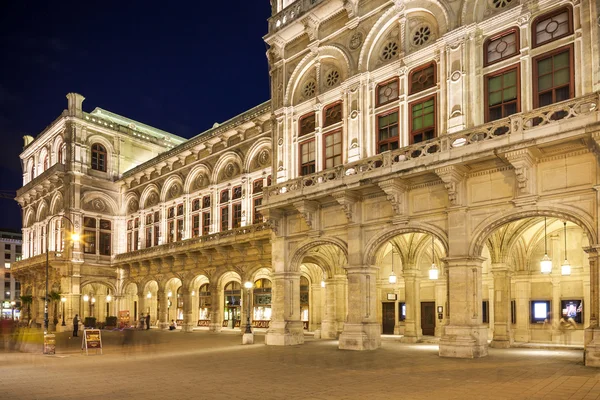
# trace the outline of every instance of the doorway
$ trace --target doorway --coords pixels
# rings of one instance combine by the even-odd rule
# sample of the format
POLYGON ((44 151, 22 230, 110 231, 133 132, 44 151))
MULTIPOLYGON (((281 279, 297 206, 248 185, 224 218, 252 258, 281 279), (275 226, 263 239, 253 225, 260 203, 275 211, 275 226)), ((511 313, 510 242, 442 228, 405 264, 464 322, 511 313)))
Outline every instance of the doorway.
POLYGON ((422 335, 427 336, 435 336, 435 325, 436 321, 435 308, 435 302, 421 302, 421 321, 422 335))
POLYGON ((395 320, 395 303, 391 302, 382 302, 382 334, 394 334, 395 320))

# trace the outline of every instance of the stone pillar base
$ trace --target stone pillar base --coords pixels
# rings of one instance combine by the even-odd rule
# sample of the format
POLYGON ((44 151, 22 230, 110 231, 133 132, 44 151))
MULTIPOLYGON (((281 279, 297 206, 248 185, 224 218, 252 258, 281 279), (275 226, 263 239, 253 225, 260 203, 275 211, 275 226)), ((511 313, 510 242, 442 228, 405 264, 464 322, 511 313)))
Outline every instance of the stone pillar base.
POLYGON ((510 348, 512 344, 511 340, 505 340, 497 339, 493 339, 491 343, 490 342, 489 347, 496 348, 501 348, 503 349, 510 348))
POLYGON ((322 330, 318 329, 314 331, 314 339, 321 339, 321 331, 322 330))
POLYGON ((193 332, 194 325, 190 324, 183 324, 182 327, 182 331, 185 332, 193 332))
POLYGON ((322 321, 321 328, 321 338, 324 339, 337 339, 338 337, 338 331, 337 327, 338 327, 337 321, 322 321))
POLYGON ((270 327, 265 336, 265 344, 270 345, 277 345, 282 346, 304 344, 304 336, 303 325, 301 321, 289 321, 277 322, 271 321, 270 327))
POLYGON ((242 337, 242 344, 244 345, 249 344, 253 344, 254 342, 254 334, 252 333, 244 333, 242 337))
POLYGON ((487 327, 483 326, 453 326, 449 325, 445 327, 445 335, 440 339, 439 346, 439 356, 443 357, 464 358, 477 358, 487 356, 488 352, 487 337, 487 327))
POLYGON ((364 323, 354 324, 344 323, 344 330, 340 336, 339 343, 339 349, 346 350, 374 350, 381 347, 381 340, 380 325, 377 323, 364 323))
POLYGON ((159 329, 165 330, 168 329, 170 324, 167 322, 159 322, 158 325, 159 329))
POLYGON ((600 327, 587 327, 584 332, 584 362, 585 366, 594 367, 600 367, 600 327))
POLYGON ((209 324, 209 331, 212 332, 217 332, 217 333, 221 331, 222 327, 223 326, 219 323, 213 323, 209 324))
POLYGON ((415 336, 404 336, 400 338, 400 342, 403 343, 417 343, 419 340, 419 338, 415 336))

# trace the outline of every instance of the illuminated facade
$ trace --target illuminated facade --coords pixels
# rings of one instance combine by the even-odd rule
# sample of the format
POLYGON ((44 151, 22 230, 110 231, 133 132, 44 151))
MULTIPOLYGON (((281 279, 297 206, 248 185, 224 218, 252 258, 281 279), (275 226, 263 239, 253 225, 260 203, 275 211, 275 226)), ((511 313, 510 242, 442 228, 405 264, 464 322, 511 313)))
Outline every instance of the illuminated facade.
POLYGON ((488 345, 502 347, 521 342, 585 344, 587 365, 600 365, 598 254, 598 170, 600 67, 598 58, 599 24, 596 1, 527 1, 512 0, 442 1, 274 0, 267 41, 273 99, 187 141, 99 109, 89 114, 82 112, 80 95, 70 94, 68 110, 23 151, 24 186, 17 194, 24 213, 24 261, 17 266, 26 290, 43 294, 44 240, 48 218, 65 212, 85 241, 69 244, 63 238, 67 220, 56 218, 49 228, 53 288, 68 296, 67 315, 130 312, 131 318, 150 311, 153 322, 164 328, 171 319, 180 319, 186 332, 197 326, 215 330, 243 327, 248 309, 255 328, 266 328, 267 345, 302 344, 306 329, 323 338, 339 338, 340 349, 378 349, 383 331, 413 343, 425 336, 438 336, 441 357, 485 357, 488 345), (94 304, 81 301, 84 294, 96 296, 94 304), (251 291, 244 290, 246 280, 255 283, 251 291))

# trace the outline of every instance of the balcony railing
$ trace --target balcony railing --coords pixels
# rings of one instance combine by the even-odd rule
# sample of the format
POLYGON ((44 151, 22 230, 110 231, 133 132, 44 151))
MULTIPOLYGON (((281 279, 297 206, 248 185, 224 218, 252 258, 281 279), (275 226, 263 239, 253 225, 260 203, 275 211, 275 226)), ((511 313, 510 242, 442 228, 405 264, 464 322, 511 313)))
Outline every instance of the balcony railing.
POLYGON ((66 168, 64 164, 60 163, 56 163, 51 166, 40 174, 34 178, 24 186, 17 190, 17 197, 18 197, 26 193, 34 187, 41 183, 46 179, 51 176, 55 174, 64 174, 66 168))
POLYGON ((397 150, 385 152, 359 161, 339 166, 309 175, 304 176, 265 188, 263 192, 267 205, 270 197, 302 191, 321 183, 336 181, 342 181, 346 177, 365 174, 380 169, 390 168, 405 163, 407 168, 414 167, 414 163, 407 164, 408 161, 442 154, 451 150, 501 138, 505 138, 510 135, 518 135, 537 127, 553 124, 559 121, 570 119, 597 111, 600 100, 600 92, 589 95, 554 104, 525 113, 515 114, 509 117, 459 132, 440 136, 430 140, 414 144, 397 150))
POLYGON ((113 260, 118 263, 161 256, 170 255, 192 250, 196 247, 201 248, 206 246, 239 242, 241 240, 246 241, 258 234, 270 234, 271 226, 267 223, 260 223, 216 233, 166 244, 159 245, 116 255, 113 260))
POLYGON ((323 2, 325 0, 297 0, 276 14, 269 18, 269 33, 273 33, 287 25, 317 5, 323 2))

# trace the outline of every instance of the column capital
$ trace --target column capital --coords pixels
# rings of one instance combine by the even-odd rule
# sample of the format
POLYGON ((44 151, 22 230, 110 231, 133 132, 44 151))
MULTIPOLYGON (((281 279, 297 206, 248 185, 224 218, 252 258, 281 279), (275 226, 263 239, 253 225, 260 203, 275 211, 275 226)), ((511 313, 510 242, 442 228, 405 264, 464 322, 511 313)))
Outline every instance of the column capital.
POLYGON ((446 257, 441 260, 447 264, 448 268, 469 266, 478 267, 482 267, 482 263, 487 259, 485 257, 477 256, 464 256, 460 257, 446 257))

